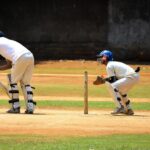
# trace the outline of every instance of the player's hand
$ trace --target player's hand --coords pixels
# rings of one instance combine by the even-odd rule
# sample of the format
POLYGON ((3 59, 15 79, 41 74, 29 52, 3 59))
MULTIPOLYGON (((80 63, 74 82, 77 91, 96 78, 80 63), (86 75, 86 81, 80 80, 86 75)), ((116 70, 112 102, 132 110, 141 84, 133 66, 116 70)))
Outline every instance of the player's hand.
POLYGON ((105 83, 105 78, 102 76, 97 76, 96 80, 94 81, 93 82, 94 85, 100 85, 105 83))

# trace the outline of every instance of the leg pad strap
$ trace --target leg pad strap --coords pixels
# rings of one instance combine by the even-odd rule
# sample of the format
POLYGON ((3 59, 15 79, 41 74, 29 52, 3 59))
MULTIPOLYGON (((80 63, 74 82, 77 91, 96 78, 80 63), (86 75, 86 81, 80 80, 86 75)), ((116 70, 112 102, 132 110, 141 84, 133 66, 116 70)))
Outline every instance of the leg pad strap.
POLYGON ((15 87, 17 84, 18 83, 14 83, 9 85, 12 87, 15 87))
POLYGON ((122 95, 122 97, 127 97, 127 94, 123 94, 125 95, 122 95))
POLYGON ((36 105, 36 102, 32 100, 28 100, 28 103, 34 103, 32 104, 36 105))
POLYGON ((130 104, 130 100, 129 99, 126 103, 126 105, 129 105, 130 104))
POLYGON ((9 90, 9 93, 13 94, 14 93, 19 93, 19 91, 17 90, 9 90))
POLYGON ((115 88, 114 91, 116 92, 120 92, 115 88))
POLYGON ((31 91, 27 91, 27 94, 32 94, 33 96, 33 92, 31 91))
POLYGON ((120 103, 121 99, 120 96, 119 98, 118 96, 117 99, 120 103))
POLYGON ((19 102, 19 99, 11 99, 13 100, 9 100, 9 103, 19 102))

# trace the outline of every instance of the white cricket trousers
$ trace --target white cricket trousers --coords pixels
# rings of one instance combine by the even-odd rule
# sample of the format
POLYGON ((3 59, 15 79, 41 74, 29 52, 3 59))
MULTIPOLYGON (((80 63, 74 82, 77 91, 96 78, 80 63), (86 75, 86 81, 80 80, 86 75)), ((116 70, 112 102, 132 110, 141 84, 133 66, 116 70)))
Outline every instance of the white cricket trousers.
MULTIPOLYGON (((122 99, 125 103, 126 102, 128 101, 128 97, 127 95, 130 90, 131 90, 134 85, 136 85, 139 80, 139 74, 137 73, 135 73, 133 74, 118 80, 115 82, 111 84, 112 83, 106 82, 106 84, 112 97, 113 98, 116 105, 116 106, 120 108, 121 107, 121 103, 118 100, 118 98, 122 99), (115 88, 118 92, 116 94, 115 90, 115 88)), ((129 105, 129 108, 131 108, 131 105, 129 105)))
POLYGON ((134 73, 134 74, 128 76, 124 78, 117 80, 116 82, 112 83, 113 88, 117 88, 115 89, 119 90, 120 94, 125 95, 123 94, 127 94, 130 89, 136 84, 137 84, 137 83, 139 80, 139 74, 138 73, 134 73))
POLYGON ((19 81, 23 83, 25 85, 30 85, 30 82, 32 77, 34 66, 34 58, 32 53, 27 53, 23 55, 13 64, 11 71, 11 82, 14 83, 18 83, 19 81))

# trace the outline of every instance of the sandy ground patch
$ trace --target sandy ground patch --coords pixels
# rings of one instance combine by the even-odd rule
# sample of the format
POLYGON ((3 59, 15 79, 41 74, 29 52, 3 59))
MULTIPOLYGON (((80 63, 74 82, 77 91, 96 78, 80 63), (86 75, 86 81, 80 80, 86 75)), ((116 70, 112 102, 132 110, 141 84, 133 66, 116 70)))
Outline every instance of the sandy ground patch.
POLYGON ((29 115, 23 114, 24 110, 23 109, 21 114, 8 114, 4 112, 8 109, 2 108, 0 110, 0 118, 1 122, 0 127, 0 134, 39 134, 59 137, 60 136, 91 136, 109 134, 126 134, 130 133, 139 134, 143 133, 147 134, 148 132, 150 135, 150 111, 137 111, 135 115, 136 116, 126 116, 122 115, 118 116, 114 116, 110 115, 111 111, 107 110, 91 110, 88 115, 84 115, 82 110, 76 110, 42 109, 36 109, 35 114, 33 115, 29 115))

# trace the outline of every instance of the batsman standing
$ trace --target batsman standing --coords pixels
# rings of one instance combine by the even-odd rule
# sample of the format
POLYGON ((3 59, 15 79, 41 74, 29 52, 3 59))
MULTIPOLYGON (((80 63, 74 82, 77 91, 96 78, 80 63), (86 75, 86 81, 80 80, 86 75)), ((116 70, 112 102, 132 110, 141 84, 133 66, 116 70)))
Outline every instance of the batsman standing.
POLYGON ((11 98, 12 99, 8 102, 12 105, 11 106, 10 110, 7 111, 7 113, 20 113, 19 93, 18 86, 19 81, 22 89, 26 104, 26 108, 25 113, 28 114, 33 114, 36 103, 33 100, 33 95, 32 88, 30 84, 34 67, 34 57, 32 53, 26 48, 21 44, 13 40, 6 38, 3 32, 1 30, 0 32, 0 55, 5 58, 7 63, 5 65, 1 66, 0 65, 0 70, 4 70, 12 68, 11 69, 11 74, 10 85, 9 94, 11 98))
POLYGON ((131 88, 138 82, 139 78, 139 73, 140 69, 139 67, 135 70, 128 65, 124 63, 116 61, 113 61, 113 55, 111 51, 109 50, 102 50, 97 56, 98 59, 97 60, 102 64, 106 66, 107 77, 106 78, 98 76, 96 80, 92 83, 96 85, 104 83, 107 85, 110 93, 113 98, 116 105, 116 109, 110 114, 114 114, 113 115, 122 113, 128 115, 133 115, 134 113, 134 112, 131 106, 131 102, 128 98, 128 93, 131 88))

